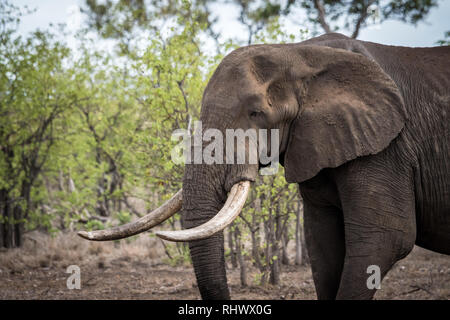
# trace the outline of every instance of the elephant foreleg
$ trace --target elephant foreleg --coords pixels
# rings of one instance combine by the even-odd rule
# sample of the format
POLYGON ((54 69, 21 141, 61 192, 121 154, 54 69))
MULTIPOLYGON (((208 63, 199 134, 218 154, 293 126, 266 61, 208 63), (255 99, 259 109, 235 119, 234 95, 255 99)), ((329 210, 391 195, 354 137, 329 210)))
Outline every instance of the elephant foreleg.
POLYGON ((366 228, 359 227, 357 231, 346 225, 346 254, 339 289, 336 298, 345 300, 354 299, 364 300, 368 299, 372 299, 377 289, 380 289, 382 280, 394 263, 406 256, 414 245, 413 240, 407 248, 401 245, 403 234, 400 232, 387 233, 381 228, 371 226, 366 228))
POLYGON ((367 162, 361 161, 362 166, 356 167, 348 171, 354 173, 340 176, 338 185, 344 217, 346 253, 337 299, 372 299, 381 280, 395 263, 406 256, 413 248, 416 236, 415 213, 414 190, 411 176, 408 170, 400 167, 388 166, 380 161, 367 162))
POLYGON ((345 251, 344 242, 344 231, 342 213, 338 208, 331 206, 317 206, 304 198, 304 220, 305 238, 311 265, 315 287, 318 299, 323 300, 328 300, 335 299, 339 286, 344 260, 345 251))

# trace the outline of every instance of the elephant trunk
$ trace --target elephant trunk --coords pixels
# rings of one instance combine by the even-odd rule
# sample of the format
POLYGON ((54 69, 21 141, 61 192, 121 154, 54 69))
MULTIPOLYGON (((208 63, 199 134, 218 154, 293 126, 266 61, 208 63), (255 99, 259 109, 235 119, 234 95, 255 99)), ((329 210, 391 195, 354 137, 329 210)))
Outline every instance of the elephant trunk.
POLYGON ((197 282, 200 293, 203 300, 226 300, 230 299, 225 268, 224 247, 224 241, 223 232, 219 232, 209 238, 189 242, 189 248, 197 282))
MULTIPOLYGON (((185 172, 183 182, 183 205, 181 222, 184 229, 188 229, 196 227, 205 223, 215 216, 222 206, 226 198, 226 192, 223 187, 224 172, 219 170, 216 166, 196 165, 190 164, 185 166, 185 172)), ((190 253, 196 276, 197 282, 202 299, 230 299, 227 283, 224 256, 224 243, 223 232, 219 232, 208 238, 189 242, 190 253)))
MULTIPOLYGON (((197 227, 206 223, 216 216, 219 211, 224 207, 224 204, 228 197, 227 193, 235 185, 243 181, 248 184, 252 181, 257 173, 257 168, 250 170, 244 166, 216 165, 198 165, 191 164, 186 165, 183 183, 183 205, 181 222, 184 229, 189 229, 197 227), (252 171, 256 171, 252 175, 248 174, 252 171)), ((205 239, 189 241, 189 247, 199 290, 203 299, 230 299, 227 283, 224 253, 224 239, 223 232, 220 231, 205 239)), ((246 196, 244 195, 244 203, 246 196)))

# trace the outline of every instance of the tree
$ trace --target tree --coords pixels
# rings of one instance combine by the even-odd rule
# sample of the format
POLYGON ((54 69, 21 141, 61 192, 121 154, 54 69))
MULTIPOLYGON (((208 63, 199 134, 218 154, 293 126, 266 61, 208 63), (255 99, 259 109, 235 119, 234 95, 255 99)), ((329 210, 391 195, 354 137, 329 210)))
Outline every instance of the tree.
MULTIPOLYGON (((36 31, 24 39, 14 33, 20 21, 20 9, 6 2, 2 7, 0 55, 1 87, 0 104, 0 210, 0 246, 12 247, 21 245, 23 231, 44 227, 50 230, 74 228, 80 223, 89 229, 128 222, 134 214, 139 215, 158 206, 180 188, 183 166, 171 162, 171 150, 177 142, 170 139, 174 129, 187 128, 198 118, 203 90, 219 57, 206 56, 200 49, 199 33, 205 29, 196 22, 196 17, 180 16, 169 34, 141 43, 140 47, 129 47, 126 55, 118 55, 96 49, 96 43, 87 36, 87 30, 82 30, 78 36, 80 46, 76 55, 59 41, 55 33, 36 31), (129 202, 130 198, 138 199, 145 204, 145 208, 137 209, 129 202)), ((189 4, 185 3, 185 11, 190 11, 189 4)), ((174 228, 175 218, 169 221, 174 228)))
POLYGON ((379 24, 387 20, 397 20, 412 24, 416 24, 424 19, 432 8, 437 6, 437 0, 395 0, 391 1, 369 0, 335 1, 337 0, 317 0, 307 1, 296 1, 300 6, 306 10, 309 19, 313 24, 318 25, 327 33, 343 30, 350 31, 349 35, 353 38, 357 38, 361 30, 370 24, 379 24))
POLYGON ((0 224, 0 246, 11 247, 21 246, 25 222, 29 220, 35 208, 33 198, 40 195, 33 190, 38 181, 38 177, 49 158, 59 134, 58 120, 74 105, 78 98, 63 66, 64 59, 68 58, 69 50, 61 43, 54 40, 52 33, 37 31, 25 40, 15 34, 16 26, 20 21, 20 12, 18 8, 8 3, 1 2, 0 7, 1 22, 0 49, 0 112, 0 204, 1 211, 0 224))
POLYGON ((108 1, 100 3, 96 0, 85 0, 85 6, 80 10, 87 15, 87 24, 89 29, 96 30, 101 37, 105 39, 115 39, 119 41, 119 52, 122 54, 128 54, 133 41, 141 31, 147 31, 152 36, 159 37, 159 32, 164 25, 170 20, 181 18, 186 21, 194 21, 198 24, 204 26, 211 37, 217 41, 219 35, 213 31, 212 26, 216 21, 208 5, 213 1, 208 0, 182 1, 172 0, 168 1, 148 0, 126 0, 108 1))
MULTIPOLYGON (((390 1, 372 0, 353 0, 349 1, 335 0, 288 0, 283 2, 267 0, 260 1, 256 0, 235 0, 233 1, 240 9, 239 21, 247 27, 249 36, 249 44, 254 33, 261 29, 265 25, 274 17, 284 16, 289 18, 298 24, 301 13, 306 13, 307 19, 314 27, 319 26, 325 33, 329 33, 339 31, 349 32, 349 36, 353 38, 357 38, 361 30, 371 24, 380 24, 387 20, 396 20, 415 25, 424 19, 432 8, 437 6, 437 0, 394 0, 390 1)), ((302 27, 310 27, 303 22, 302 27)))
POLYGON ((435 43, 441 46, 450 45, 450 31, 446 31, 444 34, 444 39, 440 40, 439 40, 435 43))
MULTIPOLYGON (((312 29, 316 35, 319 28, 328 33, 337 31, 346 33, 353 38, 357 38, 361 30, 370 25, 380 24, 387 20, 396 20, 415 25, 426 18, 431 9, 438 5, 438 0, 353 0, 349 1, 337 0, 287 0, 283 1, 263 0, 234 0, 230 1, 239 9, 238 21, 246 27, 248 36, 246 44, 252 43, 255 34, 269 24, 273 18, 286 17, 299 27, 312 29), (304 14, 307 18, 303 19, 304 14)), ((195 16, 197 21, 205 27, 206 32, 216 43, 220 52, 220 34, 214 30, 216 24, 219 20, 217 14, 211 9, 213 5, 222 5, 230 2, 222 0, 192 0, 190 6, 182 6, 179 1, 127 0, 108 1, 100 4, 95 0, 86 0, 86 7, 82 10, 87 16, 89 26, 105 38, 120 39, 121 49, 127 48, 137 31, 153 31, 171 19, 180 15, 184 17, 195 16)))

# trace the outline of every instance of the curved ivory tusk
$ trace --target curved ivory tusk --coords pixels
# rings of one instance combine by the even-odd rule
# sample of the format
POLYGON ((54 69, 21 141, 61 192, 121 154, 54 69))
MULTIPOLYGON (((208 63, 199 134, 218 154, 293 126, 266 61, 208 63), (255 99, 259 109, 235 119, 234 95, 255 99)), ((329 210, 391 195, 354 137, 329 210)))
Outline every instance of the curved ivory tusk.
POLYGON ((212 219, 205 223, 194 228, 177 231, 160 231, 156 232, 156 235, 163 239, 173 241, 189 241, 207 238, 220 231, 232 223, 235 218, 239 215, 246 201, 250 188, 250 181, 241 181, 233 186, 229 194, 226 202, 224 206, 212 219))
POLYGON ((90 232, 82 231, 78 232, 79 236, 88 240, 97 241, 115 240, 125 238, 145 231, 161 223, 173 215, 181 209, 182 205, 182 188, 176 194, 161 206, 150 213, 133 222, 120 226, 105 230, 89 231, 90 232))

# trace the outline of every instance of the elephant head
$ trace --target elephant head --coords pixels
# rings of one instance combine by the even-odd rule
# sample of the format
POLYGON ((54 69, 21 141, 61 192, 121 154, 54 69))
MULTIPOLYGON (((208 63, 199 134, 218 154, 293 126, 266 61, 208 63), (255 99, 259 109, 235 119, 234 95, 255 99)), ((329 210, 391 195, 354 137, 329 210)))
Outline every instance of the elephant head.
MULTIPOLYGON (((229 54, 220 64, 207 85, 202 101, 201 119, 204 130, 213 128, 225 133, 226 129, 278 129, 278 150, 270 150, 279 154, 288 182, 300 183, 313 177, 323 168, 337 167, 357 157, 378 153, 393 140, 404 126, 406 115, 399 90, 391 78, 383 71, 379 65, 364 55, 341 49, 306 42, 297 44, 273 45, 257 45, 240 48, 229 54)), ((184 231, 157 232, 161 238, 177 241, 188 241, 200 293, 204 299, 229 299, 225 268, 223 235, 222 231, 239 213, 243 206, 252 181, 256 178, 261 164, 186 164, 182 190, 165 204, 147 216, 127 225, 108 230, 78 233, 83 237, 92 240, 113 240, 139 233, 163 221, 181 209, 184 231)))

